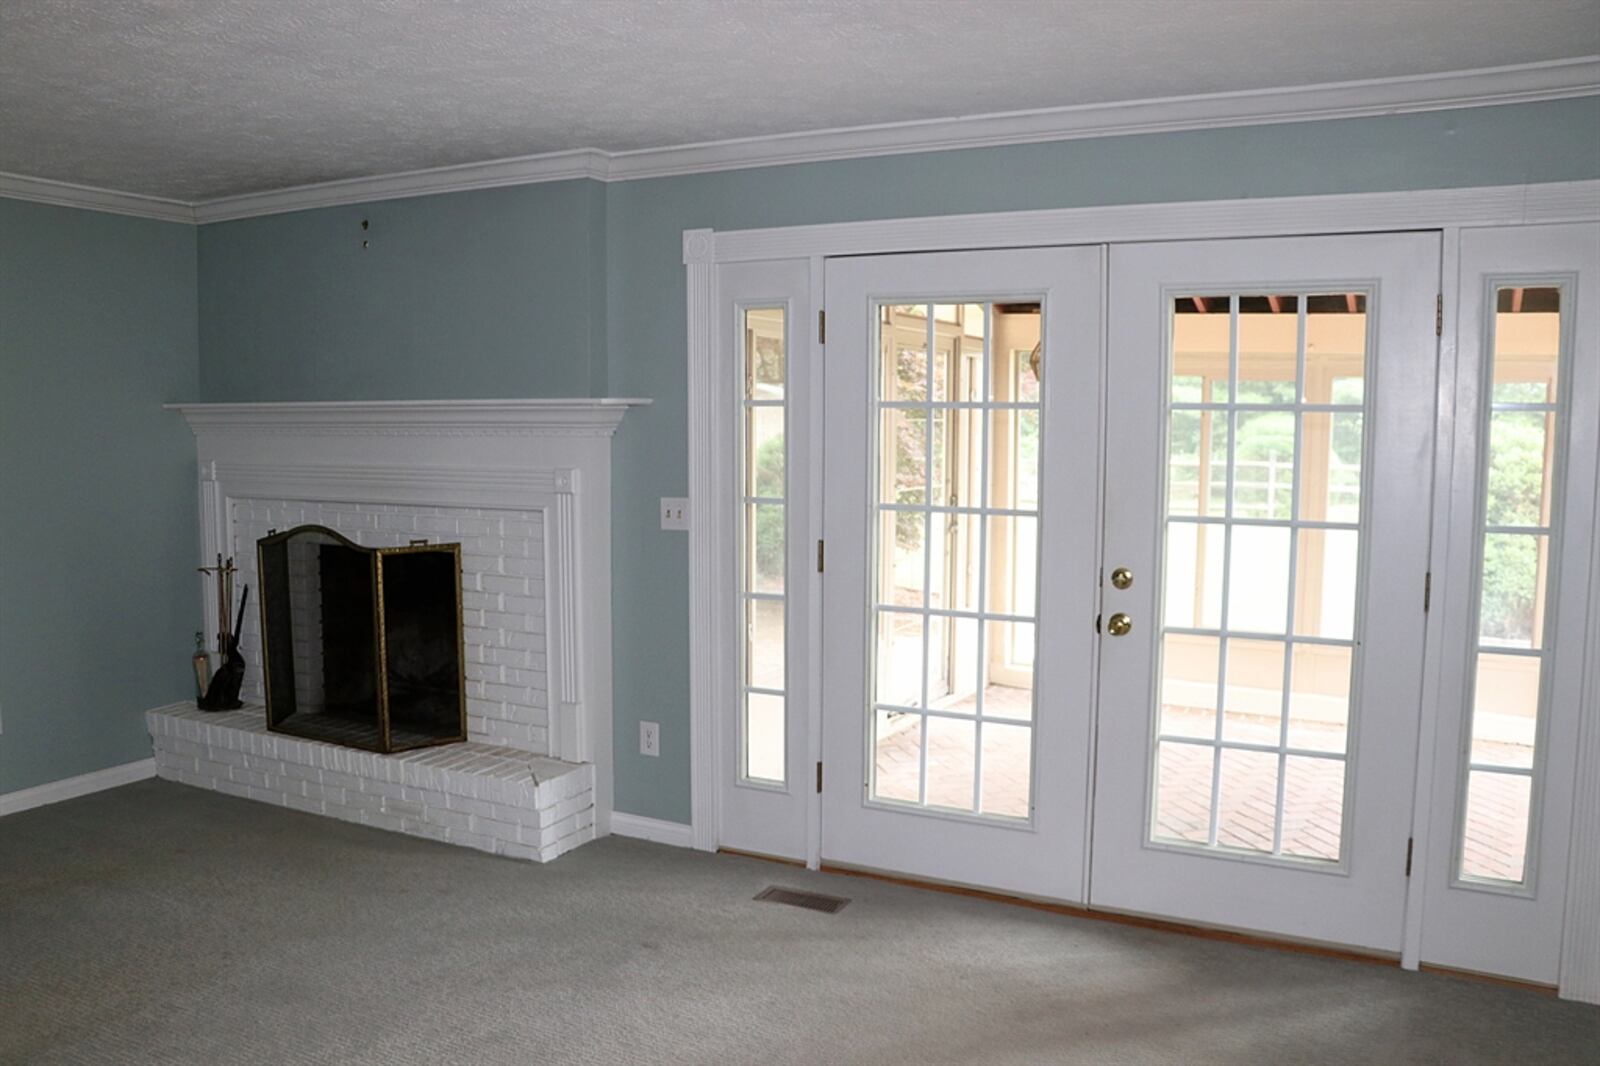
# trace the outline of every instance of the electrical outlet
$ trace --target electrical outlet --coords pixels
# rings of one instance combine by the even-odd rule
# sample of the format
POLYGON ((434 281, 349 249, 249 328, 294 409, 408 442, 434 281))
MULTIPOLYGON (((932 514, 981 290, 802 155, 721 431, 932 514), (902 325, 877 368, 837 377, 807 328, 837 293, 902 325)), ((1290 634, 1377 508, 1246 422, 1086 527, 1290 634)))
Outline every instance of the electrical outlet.
POLYGON ((640 721, 640 752, 642 756, 659 757, 660 752, 659 735, 659 724, 654 722, 640 721))
POLYGON ((687 531, 689 527, 689 498, 662 497, 660 501, 661 507, 661 529, 666 530, 680 530, 687 531))

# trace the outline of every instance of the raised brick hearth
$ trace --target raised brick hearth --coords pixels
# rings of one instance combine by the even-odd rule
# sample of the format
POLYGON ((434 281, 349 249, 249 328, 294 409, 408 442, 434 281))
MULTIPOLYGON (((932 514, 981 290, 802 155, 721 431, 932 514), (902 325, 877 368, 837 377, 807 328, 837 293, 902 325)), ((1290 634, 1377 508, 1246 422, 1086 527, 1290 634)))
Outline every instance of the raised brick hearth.
POLYGON ((545 862, 594 837, 594 767, 537 756, 513 748, 470 742, 387 755, 269 732, 259 705, 232 712, 201 712, 192 704, 178 704, 146 712, 159 777, 232 795, 517 858, 545 862))

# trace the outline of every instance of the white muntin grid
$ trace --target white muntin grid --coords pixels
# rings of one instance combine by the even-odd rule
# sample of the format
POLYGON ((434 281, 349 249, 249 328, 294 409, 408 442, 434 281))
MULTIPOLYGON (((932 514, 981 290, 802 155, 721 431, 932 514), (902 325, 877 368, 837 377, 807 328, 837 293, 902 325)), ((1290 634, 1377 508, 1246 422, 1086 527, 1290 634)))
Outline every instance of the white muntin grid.
MULTIPOLYGON (((1364 312, 1361 403, 1307 402, 1307 317, 1310 298, 1331 295, 1329 287, 1273 286, 1268 300, 1275 309, 1290 299, 1295 302, 1294 402, 1250 402, 1240 400, 1240 300, 1253 295, 1251 289, 1199 297, 1228 307, 1228 361, 1224 400, 1212 400, 1212 378, 1203 378, 1200 401, 1179 401, 1172 398, 1177 373, 1174 331, 1178 305, 1192 296, 1169 292, 1163 429, 1167 442, 1161 479, 1165 530, 1156 633, 1157 695, 1153 712, 1148 840, 1163 846, 1215 849, 1274 860, 1341 866, 1346 853, 1350 813, 1348 759, 1357 733, 1362 595, 1356 594, 1348 639, 1300 632, 1301 627, 1321 629, 1321 620, 1300 619, 1301 532, 1346 533, 1356 538, 1355 583, 1358 590, 1364 585, 1366 566, 1364 500, 1373 450, 1365 416, 1374 392, 1373 355, 1374 294, 1369 286, 1339 286, 1339 293, 1364 312), (1290 745, 1295 648, 1316 646, 1350 649, 1351 662, 1342 750, 1290 745), (1332 425, 1340 416, 1356 419, 1362 436, 1356 522, 1302 518, 1307 416, 1326 418, 1329 436, 1327 461, 1332 469, 1332 425), (1270 412, 1289 413, 1295 426, 1288 517, 1240 515, 1238 443, 1241 420, 1270 412), (1233 627, 1234 533, 1239 527, 1286 530, 1285 609, 1280 628, 1251 630, 1233 627), (1333 857, 1284 852, 1285 794, 1290 758, 1339 764, 1341 772, 1341 811, 1337 854, 1333 857), (1227 737, 1229 644, 1245 640, 1283 645, 1276 744, 1227 737), (1168 634, 1216 639, 1217 661, 1213 733, 1208 737, 1165 732, 1161 690, 1165 683, 1165 645, 1168 634), (1204 526, 1221 528, 1222 545, 1216 626, 1173 626, 1165 617, 1171 535, 1179 528, 1199 533, 1204 526), (1227 751, 1273 756, 1277 760, 1271 851, 1218 840, 1227 751), (1208 820, 1204 842, 1163 834, 1159 825, 1161 751, 1166 743, 1210 748, 1211 764, 1208 820), (1198 490, 1193 515, 1171 514, 1171 425, 1174 414, 1195 412, 1201 424, 1198 490), (1215 459, 1211 438, 1219 417, 1227 434, 1221 516, 1208 513, 1214 497, 1209 475, 1215 459)), ((1330 479, 1321 489, 1324 508, 1335 491, 1330 479)), ((1196 585, 1207 578, 1197 550, 1196 585)), ((1196 592, 1196 616, 1201 597, 1210 594, 1208 588, 1196 592)))
MULTIPOLYGON (((1035 655, 1026 663, 1030 709, 1027 719, 986 713, 984 693, 990 682, 989 626, 998 622, 1031 626, 1037 644, 1037 616, 990 610, 989 538, 993 519, 1040 521, 1040 509, 991 507, 991 436, 995 411, 1014 411, 1012 431, 1023 412, 1038 418, 1040 447, 1035 471, 1034 500, 1042 496, 1043 422, 1041 402, 995 400, 993 370, 996 305, 1008 302, 1040 303, 1040 337, 1044 336, 1042 300, 1035 296, 1002 299, 885 300, 874 302, 874 321, 878 334, 873 407, 869 435, 875 497, 869 534, 869 619, 868 726, 866 730, 867 802, 898 808, 914 807, 947 815, 1026 824, 1033 814, 1036 698, 1032 681, 1035 655), (935 399, 939 385, 936 306, 982 306, 985 325, 978 375, 979 400, 935 399), (1028 815, 1018 816, 984 810, 984 729, 990 726, 1028 729, 1028 815), (940 719, 972 724, 972 785, 969 803, 958 808, 929 801, 930 722, 940 719), (944 641, 954 646, 954 629, 960 621, 970 622, 975 630, 973 653, 976 658, 971 712, 935 707, 931 685, 934 619, 943 620, 944 641), (923 417, 922 502, 899 503, 883 499, 894 478, 884 479, 886 412, 920 413, 923 417), (876 754, 882 712, 915 716, 919 733, 916 801, 880 795, 876 754), (885 529, 892 540, 895 517, 911 513, 922 517, 920 606, 882 603, 885 529), (919 704, 881 700, 879 686, 884 626, 896 617, 917 619, 920 623, 919 704), (931 605, 936 588, 949 600, 955 592, 943 575, 935 584, 935 558, 943 564, 944 525, 952 521, 969 521, 976 529, 977 585, 970 609, 931 605), (978 429, 977 502, 934 503, 934 471, 939 468, 948 477, 957 460, 948 437, 953 418, 960 412, 974 413, 978 429), (884 314, 902 306, 921 306, 924 317, 922 399, 883 399, 885 384, 898 380, 899 345, 884 314), (935 439, 942 439, 942 466, 935 466, 935 439), (935 538, 935 518, 941 522, 941 534, 935 538)), ((954 395, 961 374, 953 360, 942 381, 945 397, 954 395)), ((1035 535, 1032 604, 1038 603, 1038 539, 1035 535)))
POLYGON ((1480 369, 1480 402, 1477 414, 1476 533, 1474 537, 1469 652, 1463 712, 1465 721, 1457 777, 1458 796, 1453 848, 1452 885, 1529 896, 1535 890, 1537 830, 1542 799, 1545 743, 1552 676, 1549 628, 1557 609, 1558 587, 1553 587, 1549 576, 1560 573, 1559 536, 1564 489, 1570 367, 1570 277, 1544 275, 1490 279, 1486 284, 1485 358, 1480 369), (1559 326, 1555 373, 1550 385, 1556 396, 1541 402, 1495 399, 1499 356, 1499 298, 1502 292, 1521 294, 1530 289, 1555 290, 1559 326), (1479 663, 1484 655, 1534 660, 1539 674, 1532 749, 1527 766, 1477 757, 1479 663), (1522 826, 1523 860, 1520 878, 1513 879, 1468 871, 1466 854, 1473 776, 1528 779, 1527 817, 1522 826), (1537 523, 1496 523, 1489 520, 1490 475, 1496 415, 1541 414, 1545 446, 1537 523), (1539 537, 1544 541, 1541 564, 1537 567, 1534 606, 1527 645, 1487 642, 1482 634, 1484 582, 1488 539, 1495 536, 1534 538, 1537 555, 1539 537))
POLYGON ((737 459, 735 464, 740 506, 737 589, 740 632, 738 667, 739 698, 736 779, 742 784, 781 789, 786 786, 788 707, 786 698, 788 615, 787 606, 789 458, 788 451, 789 312, 786 303, 773 301, 739 304, 737 335, 741 362, 737 459), (776 316, 784 376, 778 398, 759 396, 763 383, 758 380, 753 315, 776 316), (781 496, 756 494, 758 435, 755 431, 765 412, 777 412, 783 469, 781 496), (784 680, 781 686, 755 684, 756 670, 772 663, 756 661, 756 616, 762 604, 774 605, 783 621, 783 638, 775 652, 777 671, 784 680), (757 530, 762 515, 776 513, 781 534, 778 548, 781 591, 763 590, 757 587, 757 530), (757 701, 777 700, 781 711, 775 731, 768 723, 767 742, 776 745, 776 759, 769 750, 761 761, 776 764, 776 774, 753 773, 751 707, 757 701))

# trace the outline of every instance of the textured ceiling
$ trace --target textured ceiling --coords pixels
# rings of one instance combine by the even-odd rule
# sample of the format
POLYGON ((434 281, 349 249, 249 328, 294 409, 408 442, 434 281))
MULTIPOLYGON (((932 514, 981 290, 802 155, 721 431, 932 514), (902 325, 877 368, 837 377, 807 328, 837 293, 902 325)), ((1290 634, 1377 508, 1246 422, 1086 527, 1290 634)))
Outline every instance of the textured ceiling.
POLYGON ((823 128, 1045 107, 1472 69, 1600 53, 1600 0, 682 0, 0 0, 0 171, 188 200, 329 180, 584 147, 616 151, 823 128))

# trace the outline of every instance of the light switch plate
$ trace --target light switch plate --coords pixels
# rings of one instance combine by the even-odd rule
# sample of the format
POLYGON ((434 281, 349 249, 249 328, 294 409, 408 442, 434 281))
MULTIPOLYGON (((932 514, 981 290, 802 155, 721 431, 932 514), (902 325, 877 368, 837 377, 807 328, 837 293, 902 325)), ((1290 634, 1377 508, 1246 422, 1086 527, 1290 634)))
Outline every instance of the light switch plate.
POLYGON ((661 529, 666 530, 680 530, 687 531, 689 527, 689 498, 671 497, 664 497, 660 499, 661 509, 661 529))

